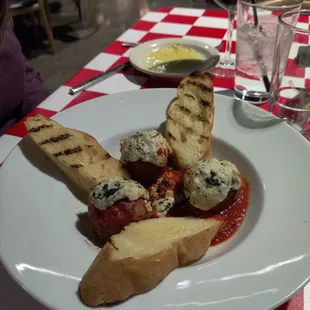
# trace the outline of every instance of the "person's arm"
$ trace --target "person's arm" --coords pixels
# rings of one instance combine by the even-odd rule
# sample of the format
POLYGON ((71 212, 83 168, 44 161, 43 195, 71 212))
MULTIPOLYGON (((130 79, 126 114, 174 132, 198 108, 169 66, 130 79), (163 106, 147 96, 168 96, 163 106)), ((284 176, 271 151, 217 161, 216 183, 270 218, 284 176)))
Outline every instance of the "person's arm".
POLYGON ((38 73, 35 72, 31 66, 27 63, 26 58, 25 60, 26 64, 25 69, 25 91, 24 96, 21 107, 22 111, 21 110, 22 115, 25 115, 29 113, 45 99, 49 96, 49 92, 47 90, 44 86, 40 77, 38 73))
POLYGON ((0 32, 3 31, 3 45, 0 41, 0 66, 1 70, 0 79, 0 91, 1 95, 0 110, 0 136, 11 128, 15 124, 30 112, 44 100, 49 94, 44 86, 40 77, 29 65, 23 53, 19 42, 15 35, 12 25, 10 24, 4 29, 0 28, 0 32))
POLYGON ((23 85, 24 90, 19 103, 18 113, 17 117, 17 121, 26 115, 30 112, 36 107, 45 99, 49 96, 49 93, 45 87, 38 73, 31 67, 26 58, 23 54, 22 49, 20 43, 15 35, 12 23, 6 29, 6 39, 3 47, 5 50, 2 57, 6 57, 14 63, 14 65, 20 68, 22 74, 24 78, 23 85))

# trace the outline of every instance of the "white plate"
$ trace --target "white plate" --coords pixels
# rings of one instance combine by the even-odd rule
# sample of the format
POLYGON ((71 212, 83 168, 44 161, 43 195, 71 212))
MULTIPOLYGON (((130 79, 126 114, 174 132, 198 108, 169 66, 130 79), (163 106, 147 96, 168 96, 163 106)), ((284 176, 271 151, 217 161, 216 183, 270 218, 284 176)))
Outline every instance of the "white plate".
POLYGON ((186 74, 172 73, 160 73, 150 70, 147 62, 148 54, 151 51, 161 48, 166 47, 173 44, 178 44, 188 48, 192 48, 204 56, 205 60, 206 60, 213 56, 219 56, 219 52, 213 47, 207 44, 205 44, 199 41, 188 39, 179 38, 171 39, 160 39, 149 41, 139 45, 131 50, 129 55, 129 59, 133 67, 140 71, 149 75, 165 78, 171 78, 176 79, 183 78, 186 74))
MULTIPOLYGON (((237 234, 221 245, 211 248, 207 255, 191 266, 175 270, 152 291, 132 298, 113 307, 120 310, 139 309, 157 310, 162 309, 199 309, 204 306, 209 310, 229 309, 248 310, 261 310, 271 308, 285 301, 308 281, 310 272, 310 210, 309 206, 310 146, 305 139, 285 123, 280 123, 267 113, 254 106, 234 104, 231 98, 215 95, 216 108, 213 147, 215 156, 233 161, 251 182, 251 193, 250 206, 245 220, 237 234)), ((54 309, 77 310, 88 309, 79 300, 77 291, 80 279, 97 254, 97 250, 81 233, 77 214, 86 211, 86 206, 68 189, 69 183, 59 170, 26 137, 12 152, 0 169, 0 252, 3 263, 17 282, 24 287, 37 299, 54 309)), ((166 107, 176 94, 176 89, 155 89, 120 93, 96 99, 60 113, 55 119, 66 126, 86 131, 102 142, 103 146, 115 156, 119 156, 119 140, 121 136, 145 128, 156 128, 164 123, 166 107)), ((86 216, 83 223, 88 223, 86 216)))

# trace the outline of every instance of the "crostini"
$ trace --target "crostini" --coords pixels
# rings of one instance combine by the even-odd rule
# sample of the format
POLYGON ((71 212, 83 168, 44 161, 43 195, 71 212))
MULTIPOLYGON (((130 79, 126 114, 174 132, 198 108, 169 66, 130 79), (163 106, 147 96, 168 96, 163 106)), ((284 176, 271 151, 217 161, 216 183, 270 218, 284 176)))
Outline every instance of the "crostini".
POLYGON ((101 146, 92 136, 83 132, 74 129, 66 128, 57 122, 41 115, 27 118, 25 122, 29 135, 33 140, 55 164, 71 181, 87 191, 90 191, 92 187, 104 179, 117 177, 124 178, 130 178, 129 174, 123 167, 120 161, 114 158, 105 150, 101 146))
POLYGON ((177 90, 177 99, 170 104, 166 116, 166 131, 165 136, 172 149, 172 163, 178 168, 185 168, 205 156, 211 156, 212 151, 211 146, 211 132, 213 127, 215 106, 214 105, 213 83, 207 74, 199 72, 191 75, 182 80, 177 90))
POLYGON ((212 240, 224 222, 218 217, 205 219, 187 218, 160 218, 145 220, 137 223, 133 223, 128 226, 119 234, 112 236, 111 240, 107 243, 99 253, 80 282, 80 294, 82 299, 85 304, 92 307, 122 301, 133 295, 146 292, 153 288, 172 271, 179 266, 183 266, 192 262, 198 259, 205 254, 209 247, 212 240))

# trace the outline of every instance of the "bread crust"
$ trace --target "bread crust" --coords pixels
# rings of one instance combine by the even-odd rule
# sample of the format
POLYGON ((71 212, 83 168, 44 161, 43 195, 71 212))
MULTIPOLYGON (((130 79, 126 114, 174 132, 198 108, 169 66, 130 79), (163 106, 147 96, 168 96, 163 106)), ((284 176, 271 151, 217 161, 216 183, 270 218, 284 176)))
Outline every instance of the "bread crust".
POLYGON ((130 178, 129 174, 118 160, 114 158, 105 150, 101 146, 94 137, 81 131, 63 127, 62 125, 55 121, 41 115, 27 118, 25 122, 29 135, 33 140, 66 176, 74 183, 78 185, 86 191, 90 191, 92 187, 104 179, 116 177, 125 178, 130 178))
POLYGON ((167 111, 166 118, 166 131, 165 136, 173 151, 171 158, 172 164, 178 168, 187 168, 192 163, 206 156, 210 157, 212 153, 211 140, 211 132, 213 128, 214 120, 214 112, 215 108, 214 103, 213 83, 207 74, 199 72, 191 75, 182 80, 177 90, 177 100, 171 103, 167 111))
POLYGON ((130 257, 118 260, 113 259, 113 253, 118 250, 115 244, 110 242, 105 245, 96 258, 83 277, 80 283, 80 296, 85 304, 92 307, 122 301, 133 295, 143 293, 149 291, 159 283, 172 271, 178 267, 186 265, 198 259, 206 253, 213 239, 224 222, 220 219, 216 219, 213 226, 208 229, 203 230, 188 237, 172 242, 170 246, 159 252, 150 256, 130 257))

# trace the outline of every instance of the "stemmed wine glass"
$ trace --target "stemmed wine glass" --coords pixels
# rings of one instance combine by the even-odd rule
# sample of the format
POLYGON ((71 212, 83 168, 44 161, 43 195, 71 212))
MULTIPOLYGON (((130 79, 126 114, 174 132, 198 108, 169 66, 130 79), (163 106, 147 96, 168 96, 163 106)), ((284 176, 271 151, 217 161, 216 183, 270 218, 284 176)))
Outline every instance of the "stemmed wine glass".
POLYGON ((224 56, 220 60, 216 67, 213 67, 209 72, 214 75, 226 77, 234 77, 234 62, 231 58, 232 39, 232 35, 234 27, 234 21, 236 13, 237 0, 214 0, 214 2, 222 8, 228 11, 228 28, 226 38, 226 44, 224 56))

